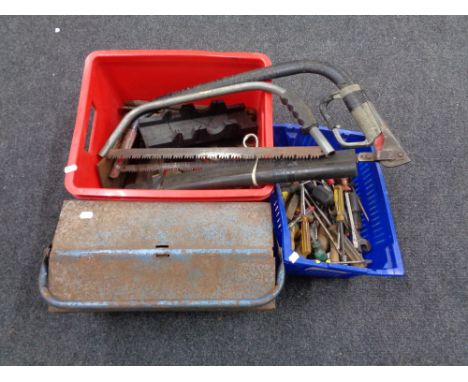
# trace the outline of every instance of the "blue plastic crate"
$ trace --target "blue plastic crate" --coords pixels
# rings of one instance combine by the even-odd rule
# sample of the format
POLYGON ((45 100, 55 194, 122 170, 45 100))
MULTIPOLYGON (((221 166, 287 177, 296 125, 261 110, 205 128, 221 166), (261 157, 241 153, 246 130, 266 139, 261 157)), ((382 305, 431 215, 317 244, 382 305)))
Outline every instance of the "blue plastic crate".
MULTIPOLYGON (((346 265, 330 264, 300 257, 294 264, 288 258, 293 252, 285 209, 279 185, 276 185, 271 198, 275 234, 282 249, 286 270, 288 274, 304 276, 312 276, 346 278, 362 275, 377 276, 404 276, 404 268, 383 175, 379 164, 372 162, 359 162, 358 167, 358 176, 353 179, 357 192, 369 217, 369 222, 364 218, 361 233, 372 245, 371 251, 364 253, 364 257, 373 261, 367 268, 360 268, 346 265)), ((316 145, 312 136, 300 133, 300 126, 291 124, 274 124, 274 138, 275 146, 305 146, 316 145)), ((342 130, 343 137, 348 141, 359 141, 363 139, 363 134, 359 132, 342 130)), ((335 149, 341 149, 332 132, 324 127, 320 128, 335 149)), ((371 147, 355 150, 359 152, 372 151, 371 147)))

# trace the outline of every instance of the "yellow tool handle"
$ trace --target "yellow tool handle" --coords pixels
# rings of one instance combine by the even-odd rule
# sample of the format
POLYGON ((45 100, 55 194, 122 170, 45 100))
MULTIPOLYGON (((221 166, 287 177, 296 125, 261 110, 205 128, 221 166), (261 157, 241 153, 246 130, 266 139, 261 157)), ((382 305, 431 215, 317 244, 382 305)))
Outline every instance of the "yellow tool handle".
POLYGON ((309 220, 306 216, 302 216, 301 221, 301 251, 302 255, 306 257, 310 255, 312 251, 311 245, 310 232, 310 224, 309 220))
POLYGON ((336 214, 336 221, 339 222, 344 222, 345 220, 344 204, 344 200, 343 189, 341 185, 335 185, 334 188, 334 199, 337 216, 336 214))
POLYGON ((326 235, 322 226, 321 225, 318 229, 318 239, 320 243, 321 248, 325 251, 328 252, 330 248, 330 243, 328 238, 326 235))
POLYGON ((333 245, 330 249, 330 261, 334 263, 338 262, 340 261, 339 254, 335 247, 333 245))
POLYGON ((295 224, 290 228, 291 240, 291 245, 293 250, 295 247, 295 242, 299 232, 299 228, 298 228, 297 224, 295 224))

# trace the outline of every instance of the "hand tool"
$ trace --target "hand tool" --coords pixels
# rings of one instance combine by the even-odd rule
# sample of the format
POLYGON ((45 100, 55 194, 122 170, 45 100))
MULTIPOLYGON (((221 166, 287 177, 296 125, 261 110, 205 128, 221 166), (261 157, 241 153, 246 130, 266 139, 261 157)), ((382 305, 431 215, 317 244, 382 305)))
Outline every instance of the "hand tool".
POLYGON ((348 212, 349 219, 352 233, 352 242, 355 248, 361 251, 367 251, 367 252, 371 250, 371 245, 368 240, 363 238, 360 234, 360 229, 362 228, 362 224, 360 214, 360 210, 355 211, 355 207, 358 207, 356 200, 356 194, 353 192, 346 192, 345 195, 348 212), (351 203, 351 199, 353 199, 353 203, 351 203), (352 208, 354 204, 354 209, 352 208))
POLYGON ((318 238, 318 232, 317 221, 313 221, 315 222, 311 225, 311 232, 310 230, 311 235, 309 239, 313 240, 312 241, 313 256, 316 260, 325 261, 327 260, 327 255, 324 249, 322 249, 320 242, 318 238))
POLYGON ((300 191, 300 183, 298 182, 292 182, 294 183, 287 184, 281 186, 282 193, 286 193, 287 194, 286 199, 287 199, 292 195, 300 191))
POLYGON ((300 188, 300 187, 299 183, 295 182, 297 183, 292 183, 287 186, 282 187, 282 196, 286 206, 286 214, 288 218, 288 221, 292 221, 290 220, 293 219, 295 211, 297 207, 298 203, 298 197, 297 192, 300 188), (288 207, 291 202, 292 197, 293 198, 295 199, 293 203, 294 206, 288 207))
POLYGON ((255 164, 239 162, 238 166, 220 166, 218 170, 211 167, 207 170, 198 171, 172 175, 165 177, 162 187, 166 189, 203 189, 226 188, 246 186, 257 186, 266 184, 298 181, 321 178, 335 174, 339 174, 342 176, 356 176, 355 154, 349 150, 338 152, 332 156, 308 161, 284 161, 280 160, 266 161, 255 161, 255 164))
POLYGON ((349 210, 351 211, 353 218, 354 224, 356 229, 359 230, 362 228, 361 209, 359 203, 359 198, 354 190, 353 192, 349 192, 348 199, 349 197, 349 210))
POLYGON ((260 82, 247 82, 239 84, 203 91, 195 92, 186 95, 174 96, 167 98, 146 103, 133 109, 124 116, 110 136, 98 154, 102 157, 107 155, 109 151, 116 143, 129 124, 133 122, 143 115, 153 111, 171 106, 208 98, 216 97, 228 94, 252 90, 260 90, 270 92, 279 96, 282 102, 288 109, 297 122, 309 131, 317 143, 322 149, 324 154, 327 155, 334 152, 333 148, 320 131, 317 124, 316 120, 311 111, 301 99, 291 93, 280 87, 270 83, 260 82))
POLYGON ((320 225, 318 228, 318 240, 320 244, 320 247, 326 252, 328 252, 330 249, 330 243, 328 238, 322 226, 320 225))
MULTIPOLYGON (((340 260, 338 245, 332 240, 334 239, 330 239, 330 240, 334 245, 330 247, 330 253, 329 260, 334 263, 339 262, 340 260)), ((336 233, 337 232, 336 227, 336 225, 331 225, 333 226, 328 227, 336 233)))
POLYGON ((312 209, 311 211, 314 216, 314 217, 318 222, 320 224, 331 243, 336 250, 338 250, 338 243, 336 242, 335 241, 331 233, 327 227, 316 212, 312 209))
POLYGON ((125 177, 119 177, 112 180, 109 176, 110 172, 112 169, 114 162, 113 160, 107 158, 103 158, 98 162, 97 166, 97 172, 99 176, 100 186, 104 188, 123 188, 125 184, 125 177))
MULTIPOLYGON (((300 147, 218 147, 196 148, 159 148, 125 149, 111 149, 106 157, 111 158, 140 159, 165 159, 176 160, 199 159, 212 159, 214 160, 225 159, 313 159, 319 158, 324 155, 318 146, 306 146, 300 147)), ((352 150, 344 150, 338 154, 352 152, 356 161, 356 156, 352 150)))
POLYGON ((346 261, 347 259, 346 254, 344 248, 344 236, 345 238, 344 229, 344 224, 345 218, 344 211, 343 190, 341 185, 334 184, 334 197, 336 213, 336 221, 338 225, 339 244, 340 254, 341 261, 346 261))
MULTIPOLYGON (((302 216, 299 212, 299 215, 293 218, 288 224, 288 226, 289 228, 298 223, 299 223, 302 217, 302 216)), ((306 213, 305 216, 306 216, 311 220, 313 220, 313 216, 312 211, 309 206, 309 208, 306 209, 306 213)))
POLYGON ((296 210, 299 205, 299 197, 297 193, 293 193, 289 198, 287 203, 286 206, 286 213, 288 220, 290 220, 294 217, 296 210))
POLYGON ((321 114, 329 126, 333 126, 332 130, 336 139, 341 146, 347 148, 354 148, 367 147, 374 143, 375 151, 370 153, 361 153, 361 161, 380 161, 385 167, 396 167, 410 162, 409 156, 403 149, 400 143, 393 134, 387 124, 376 110, 373 104, 365 98, 366 96, 363 90, 356 84, 352 84, 325 98, 321 102, 319 108, 321 114), (354 142, 348 142, 344 140, 340 132, 341 126, 337 124, 333 125, 330 116, 327 111, 329 104, 336 99, 343 99, 347 105, 354 119, 364 133, 366 138, 364 141, 354 142), (351 111, 352 106, 346 102, 346 97, 354 93, 360 93, 359 97, 365 101, 351 111))
POLYGON ((351 206, 350 199, 350 195, 349 191, 344 193, 346 203, 351 231, 351 235, 353 244, 356 249, 359 249, 358 236, 357 232, 357 228, 355 224, 355 217, 353 216, 353 212, 351 206))
POLYGON ((319 202, 321 206, 326 207, 330 207, 333 203, 334 199, 333 198, 333 192, 327 188, 326 188, 321 184, 317 184, 311 181, 305 184, 306 188, 309 193, 310 197, 314 199, 319 202))
MULTIPOLYGON (((317 205, 313 199, 309 197, 310 201, 325 221, 323 223, 314 210, 314 215, 324 229, 328 237, 333 244, 336 250, 341 254, 345 253, 353 259, 362 259, 361 253, 356 250, 351 242, 345 235, 341 235, 339 229, 336 229, 336 225, 332 224, 330 220, 326 215, 324 211, 317 205), (335 243, 334 239, 331 237, 331 233, 335 234, 337 238, 337 242, 335 243), (328 231, 327 226, 329 227, 330 231, 328 231)), ((365 249, 363 250, 370 251, 370 243, 365 239, 359 236, 358 241, 360 250, 365 249)), ((306 196, 308 196, 307 189, 306 191, 306 196)), ((306 202, 310 204, 306 198, 306 202)), ((344 210, 344 204, 343 207, 344 210)))
MULTIPOLYGON (((361 200, 354 187, 355 186, 351 186, 354 196, 353 197, 351 200, 352 206, 355 198, 357 201, 357 202, 359 209, 356 207, 352 207, 357 210, 355 211, 362 212, 367 221, 369 221, 369 217, 367 213, 362 204, 361 200)), ((359 217, 360 219, 360 214, 359 217)), ((360 229, 359 227, 358 229, 360 229)))
MULTIPOLYGON (((115 161, 111 159, 107 158, 101 158, 97 164, 97 171, 101 187, 106 188, 123 188, 125 184, 126 177, 120 176, 116 178, 110 178, 109 175, 112 170, 115 161)), ((125 137, 121 137, 115 146, 120 147, 124 138, 125 137)))
MULTIPOLYGON (((354 247, 352 243, 347 236, 343 235, 343 243, 341 243, 342 247, 349 258, 349 260, 362 260, 363 258, 362 254, 355 248, 354 247)), ((336 225, 333 225, 329 227, 331 233, 335 235, 338 235, 339 233, 338 229, 336 225)), ((362 265, 355 265, 358 266, 364 266, 362 265)), ((339 252, 341 255, 341 250, 339 252)), ((344 261, 342 260, 340 259, 340 261, 344 261)))
MULTIPOLYGON (((120 149, 130 149, 132 148, 137 136, 138 121, 135 121, 125 134, 120 145, 120 149)), ((120 174, 121 168, 126 160, 121 157, 115 159, 114 163, 110 172, 109 173, 109 178, 114 179, 118 178, 120 174)))
POLYGON ((219 163, 215 161, 212 162, 194 161, 165 162, 162 160, 158 160, 147 163, 129 164, 123 164, 119 172, 126 173, 153 172, 174 171, 189 171, 200 170, 203 168, 215 167, 219 165, 219 163))
POLYGON ((301 184, 301 218, 300 223, 301 221, 301 253, 304 257, 308 257, 311 253, 312 249, 311 248, 311 244, 310 237, 311 239, 310 230, 310 225, 308 217, 306 216, 305 199, 304 189, 305 190, 304 184, 301 184))
POLYGON ((295 247, 295 243, 296 239, 299 235, 300 234, 300 230, 297 224, 298 223, 296 223, 289 227, 290 231, 291 239, 291 243, 293 248, 295 247))
POLYGON ((341 178, 340 181, 341 184, 344 192, 352 191, 349 183, 349 178, 341 178))
MULTIPOLYGON (((252 81, 263 81, 297 74, 310 73, 321 75, 333 82, 340 90, 321 101, 320 111, 329 126, 333 126, 333 132, 340 145, 349 148, 368 146, 374 143, 376 150, 372 153, 361 153, 362 160, 379 160, 384 166, 391 167, 399 166, 408 163, 410 159, 388 126, 375 108, 362 88, 357 84, 353 82, 346 72, 325 62, 306 60, 299 60, 273 65, 269 67, 238 74, 180 91, 175 94, 181 96, 195 92, 209 91, 221 87, 252 81), (333 125, 327 109, 331 102, 339 99, 343 101, 357 124, 364 133, 366 138, 363 142, 346 142, 342 137, 339 130, 339 125, 333 125)), ((159 99, 163 100, 174 96, 174 93, 159 99)), ((332 152, 324 149, 326 155, 332 152)))
POLYGON ((368 264, 372 263, 372 260, 364 259, 362 260, 357 260, 339 261, 334 261, 331 263, 338 264, 352 264, 356 266, 358 266, 363 265, 364 267, 368 264))
MULTIPOLYGON (((345 261, 361 261, 364 259, 361 252, 355 248, 354 247, 350 239, 346 236, 345 235, 343 243, 344 249, 344 250, 347 255, 347 260, 345 261)), ((356 265, 359 266, 363 266, 361 265, 356 265)))
POLYGON ((324 212, 317 204, 310 195, 306 189, 305 193, 308 198, 308 202, 309 200, 315 208, 320 214, 324 220, 327 225, 330 226, 331 224, 331 222, 327 216, 324 212))

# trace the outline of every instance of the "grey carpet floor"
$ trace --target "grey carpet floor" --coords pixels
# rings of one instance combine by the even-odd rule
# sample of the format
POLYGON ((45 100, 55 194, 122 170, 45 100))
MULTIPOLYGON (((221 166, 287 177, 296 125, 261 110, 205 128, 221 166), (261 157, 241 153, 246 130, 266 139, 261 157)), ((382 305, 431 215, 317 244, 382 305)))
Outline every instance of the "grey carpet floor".
MULTIPOLYGON (((466 364, 468 359, 466 180, 466 126, 468 115, 468 18, 460 17, 36 17, 1 17, 0 24, 0 164, 1 205, 0 248, 0 364, 306 364, 466 364), (414 160, 409 166, 384 171, 407 273, 406 277, 396 279, 358 278, 350 280, 289 279, 278 301, 278 309, 270 313, 155 313, 50 315, 38 293, 37 278, 42 248, 51 241, 63 199, 70 197, 63 188, 63 173, 73 129, 84 58, 95 49, 194 49, 266 52, 275 63, 300 58, 318 58, 343 66, 366 88, 414 160)), ((333 88, 326 81, 310 76, 279 80, 309 99, 312 106, 333 88)), ((276 121, 289 121, 288 116, 277 107, 276 121)), ((337 112, 347 124, 349 118, 337 107, 337 112)))

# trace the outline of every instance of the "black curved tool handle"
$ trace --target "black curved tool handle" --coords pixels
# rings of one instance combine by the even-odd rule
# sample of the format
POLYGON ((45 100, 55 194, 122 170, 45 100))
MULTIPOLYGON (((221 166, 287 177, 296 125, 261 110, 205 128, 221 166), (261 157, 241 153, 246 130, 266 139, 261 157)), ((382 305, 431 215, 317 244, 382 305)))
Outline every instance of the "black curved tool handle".
POLYGON ((325 155, 333 154, 335 151, 333 147, 325 137, 318 127, 318 124, 311 110, 300 97, 290 91, 286 91, 280 98, 282 104, 286 106, 290 112, 303 128, 303 130, 308 131, 315 141, 322 149, 325 155))
MULTIPOLYGON (((322 76, 333 82, 339 90, 354 88, 352 91, 344 91, 341 97, 356 123, 365 135, 367 140, 360 146, 366 146, 372 144, 379 136, 384 139, 390 142, 382 145, 380 141, 377 147, 377 151, 383 150, 387 151, 392 151, 390 157, 395 153, 398 157, 398 159, 381 160, 382 164, 389 167, 393 167, 408 163, 410 159, 393 134, 374 107, 363 90, 351 80, 350 76, 343 70, 325 62, 310 60, 297 60, 254 70, 227 77, 176 92, 171 94, 181 95, 198 91, 204 91, 219 87, 253 81, 264 81, 294 75, 305 73, 317 74, 322 76)), ((159 99, 163 99, 169 96, 169 94, 159 99)), ((334 133, 339 135, 338 130, 334 133)))

